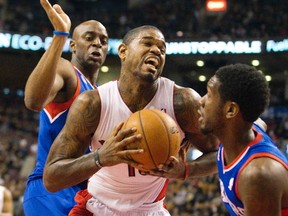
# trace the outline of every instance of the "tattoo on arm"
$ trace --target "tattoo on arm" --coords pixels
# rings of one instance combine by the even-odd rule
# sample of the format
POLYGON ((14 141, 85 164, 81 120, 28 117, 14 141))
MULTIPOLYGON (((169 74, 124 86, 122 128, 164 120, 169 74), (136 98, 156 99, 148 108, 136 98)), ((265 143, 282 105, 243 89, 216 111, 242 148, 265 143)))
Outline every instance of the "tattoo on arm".
POLYGON ((198 113, 198 109, 200 105, 199 100, 200 100, 200 96, 196 92, 191 89, 185 88, 176 88, 174 91, 174 109, 177 120, 183 130, 189 132, 199 131, 198 122, 199 115, 198 113))

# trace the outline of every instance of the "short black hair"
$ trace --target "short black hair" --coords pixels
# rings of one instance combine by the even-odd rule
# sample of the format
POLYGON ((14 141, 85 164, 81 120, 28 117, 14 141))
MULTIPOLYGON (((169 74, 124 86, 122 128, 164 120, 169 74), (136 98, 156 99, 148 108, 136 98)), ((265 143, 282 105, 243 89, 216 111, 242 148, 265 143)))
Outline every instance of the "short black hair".
POLYGON ((154 26, 150 25, 145 25, 138 27, 131 30, 127 32, 125 36, 124 37, 122 42, 127 45, 130 44, 131 41, 138 36, 138 34, 144 30, 149 29, 153 29, 158 31, 162 33, 163 34, 161 31, 161 30, 154 26))
POLYGON ((265 76, 254 67, 244 64, 237 63, 237 64, 228 65, 220 68, 216 71, 216 77, 220 82, 219 92, 221 98, 224 102, 228 100, 234 101, 239 105, 240 109, 242 115, 244 120, 250 122, 254 122, 262 114, 269 103, 270 95, 270 91, 268 83, 266 80, 265 76))

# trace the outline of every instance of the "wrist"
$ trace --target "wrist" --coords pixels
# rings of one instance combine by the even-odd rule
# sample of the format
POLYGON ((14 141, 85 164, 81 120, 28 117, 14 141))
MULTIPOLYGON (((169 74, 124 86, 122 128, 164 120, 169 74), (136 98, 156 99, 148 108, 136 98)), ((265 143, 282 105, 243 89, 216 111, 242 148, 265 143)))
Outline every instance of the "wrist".
POLYGON ((62 36, 67 37, 71 34, 69 32, 65 32, 59 31, 54 30, 53 33, 53 35, 62 36))
POLYGON ((188 179, 189 175, 189 164, 185 162, 185 168, 184 175, 184 179, 182 180, 186 181, 188 179))
POLYGON ((97 166, 97 168, 101 169, 103 167, 100 161, 98 150, 100 149, 96 149, 93 154, 96 166, 97 166))

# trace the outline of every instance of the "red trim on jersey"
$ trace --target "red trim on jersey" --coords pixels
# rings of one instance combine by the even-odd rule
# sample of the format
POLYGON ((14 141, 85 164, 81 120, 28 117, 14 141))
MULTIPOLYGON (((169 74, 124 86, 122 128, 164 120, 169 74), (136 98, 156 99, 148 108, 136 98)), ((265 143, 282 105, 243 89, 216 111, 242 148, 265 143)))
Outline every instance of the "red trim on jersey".
POLYGON ((128 166, 128 173, 129 177, 134 176, 135 176, 135 168, 129 165, 128 166))
POLYGON ((89 199, 93 197, 88 193, 87 189, 85 189, 77 192, 74 199, 77 204, 71 209, 68 216, 93 216, 93 213, 92 213, 86 209, 86 204, 89 199))
POLYGON ((61 103, 52 102, 48 104, 45 108, 50 115, 52 119, 54 118, 60 113, 64 111, 70 107, 72 103, 75 99, 80 93, 80 80, 79 76, 78 76, 76 71, 75 71, 77 79, 77 87, 75 92, 72 98, 70 98, 67 102, 61 103))
POLYGON ((72 64, 75 69, 79 72, 81 73, 79 74, 82 74, 86 79, 86 81, 90 83, 90 85, 94 87, 95 88, 97 88, 97 85, 90 82, 90 81, 78 68, 73 64, 72 64))
MULTIPOLYGON (((238 162, 238 161, 243 155, 247 150, 247 149, 253 145, 257 144, 258 143, 262 140, 263 136, 261 133, 255 132, 257 133, 255 138, 249 143, 248 144, 241 152, 230 164, 226 165, 224 163, 224 169, 228 169, 233 166, 234 166, 235 163, 238 162)), ((225 150, 223 146, 223 160, 224 158, 224 150, 225 150)))
POLYGON ((261 153, 254 154, 250 157, 247 160, 243 165, 239 171, 236 179, 235 192, 238 199, 241 200, 238 188, 239 178, 238 178, 243 170, 248 164, 250 162, 254 159, 256 158, 263 157, 267 157, 275 160, 281 164, 288 170, 288 165, 283 162, 285 161, 283 161, 279 158, 272 154, 264 152, 263 153, 259 152, 261 153))
POLYGON ((161 191, 157 197, 154 201, 155 202, 162 200, 166 195, 166 192, 168 187, 169 179, 166 179, 166 181, 161 191))

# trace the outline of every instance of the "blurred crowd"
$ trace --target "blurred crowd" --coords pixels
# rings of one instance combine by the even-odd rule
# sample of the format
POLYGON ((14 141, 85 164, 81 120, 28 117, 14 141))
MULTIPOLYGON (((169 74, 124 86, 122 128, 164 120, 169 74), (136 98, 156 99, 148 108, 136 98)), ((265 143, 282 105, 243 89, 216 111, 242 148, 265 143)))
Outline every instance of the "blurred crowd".
MULTIPOLYGON (((114 1, 110 0, 62 0, 54 1, 50 3, 59 3, 69 15, 74 26, 83 20, 96 19, 106 25, 110 38, 121 38, 129 29, 139 25, 148 24, 157 25, 165 34, 167 39, 184 38, 205 38, 213 40, 220 40, 240 38, 259 38, 288 36, 288 0, 278 0, 277 4, 270 0, 227 0, 228 8, 225 13, 207 13, 204 0, 158 0, 156 4, 154 0, 138 1, 141 6, 132 4, 133 1, 123 0, 114 1)), ((34 113, 26 109, 23 102, 23 90, 0 89, 0 184, 4 185, 12 191, 15 203, 15 216, 22 216, 22 200, 28 174, 33 170, 37 149, 38 113, 34 113)), ((183 182, 171 180, 168 189, 166 201, 167 207, 173 216, 181 215, 206 216, 224 216, 228 215, 221 201, 217 175, 212 175, 207 177, 199 178, 183 182)), ((7 31, 21 33, 51 35, 53 29, 38 1, 16 0, 0 0, 0 31, 7 31)), ((288 108, 278 113, 274 110, 282 108, 273 107, 262 116, 268 125, 268 133, 275 141, 281 150, 288 156, 288 108)), ((277 104, 277 97, 271 101, 277 104)))
MULTIPOLYGON (((0 180, 0 184, 4 185, 12 191, 15 203, 15 216, 23 216, 22 203, 23 193, 25 188, 27 177, 34 167, 37 147, 38 119, 39 115, 26 109, 23 100, 23 90, 12 90, 6 88, 0 90, 0 180)), ((200 216, 224 216, 228 215, 221 201, 217 175, 211 175, 211 176, 184 181, 171 180, 168 188, 166 201, 167 207, 173 216, 183 216, 187 215, 200 216)), ((271 112, 267 112, 264 118, 267 122, 269 134, 288 157, 288 110, 284 110, 281 115, 274 116, 271 112)), ((195 156, 193 149, 189 153, 189 157, 194 158, 195 156)))
MULTIPOLYGON (((108 0, 103 1, 97 0, 50 0, 51 3, 59 3, 71 18, 72 24, 75 25, 82 21, 90 19, 96 19, 102 22, 106 27, 111 38, 122 38, 125 33, 130 29, 139 25, 148 24, 157 25, 165 34, 167 39, 184 38, 191 38, 195 39, 200 38, 219 40, 242 38, 259 38, 287 36, 288 24, 288 4, 287 0, 278 0, 277 4, 270 0, 227 0, 227 11, 218 13, 207 12, 205 6, 206 1, 200 0, 158 0, 157 2, 150 0, 144 0, 140 1, 132 0, 122 0, 118 1, 108 0)), ((53 29, 38 1, 12 0, 0 0, 0 30, 25 33, 45 34, 51 34, 53 29)))
POLYGON ((193 179, 194 180, 188 180, 184 182, 179 180, 174 180, 170 181, 167 194, 166 201, 167 208, 172 216, 230 216, 222 203, 221 196, 219 188, 218 179, 218 175, 211 175, 211 176, 193 179))
POLYGON ((24 105, 23 98, 23 91, 20 90, 13 92, 8 89, 1 89, 0 100, 0 177, 0 184, 5 186, 11 190, 15 202, 14 207, 15 216, 19 215, 20 216, 22 211, 22 199, 26 184, 27 177, 35 166, 35 159, 37 148, 38 118, 38 113, 34 113, 27 110, 24 105))

